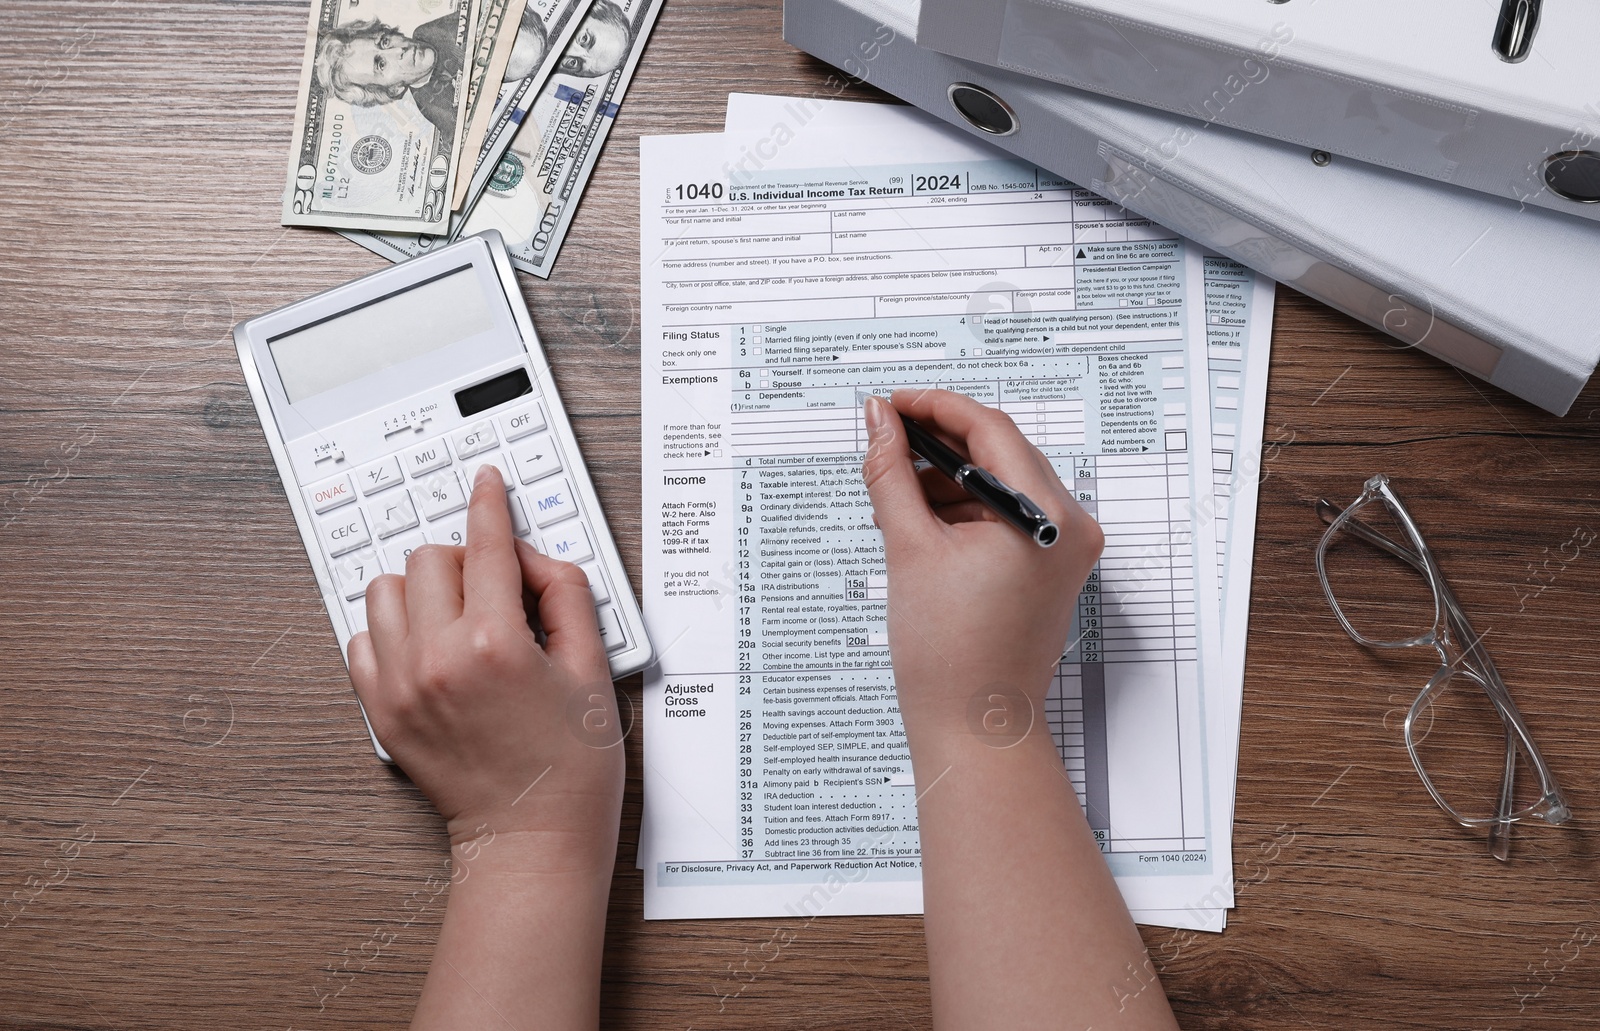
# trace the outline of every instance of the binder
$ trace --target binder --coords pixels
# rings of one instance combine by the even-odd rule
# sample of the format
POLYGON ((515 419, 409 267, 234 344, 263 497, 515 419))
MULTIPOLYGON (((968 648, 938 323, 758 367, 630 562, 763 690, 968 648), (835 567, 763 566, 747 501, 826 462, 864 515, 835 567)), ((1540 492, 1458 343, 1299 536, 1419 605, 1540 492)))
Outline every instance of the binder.
POLYGON ((926 0, 920 9, 919 44, 947 54, 1386 167, 1591 220, 1600 220, 1600 90, 1593 72, 1595 47, 1600 44, 1600 3, 1564 0, 1492 0, 1480 3, 1440 0, 1339 0, 1335 3, 1269 3, 1253 0, 1044 0, 926 0))
POLYGON ((791 44, 1013 153, 1091 189, 1248 266, 1558 415, 1566 412, 1600 360, 1600 321, 1593 317, 1593 298, 1600 294, 1600 234, 1586 221, 1355 161, 1314 164, 1304 147, 1200 122, 937 53, 917 45, 918 0, 784 0, 784 36, 791 44))

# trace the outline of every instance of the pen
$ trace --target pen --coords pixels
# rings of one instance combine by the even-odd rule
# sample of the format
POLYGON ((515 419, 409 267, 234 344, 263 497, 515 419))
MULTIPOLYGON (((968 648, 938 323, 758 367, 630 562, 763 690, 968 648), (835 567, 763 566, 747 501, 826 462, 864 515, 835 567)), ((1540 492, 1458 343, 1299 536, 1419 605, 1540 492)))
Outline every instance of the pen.
POLYGON ((1041 547, 1051 547, 1059 538, 1059 528, 1030 498, 1005 484, 988 471, 966 460, 913 419, 901 415, 911 450, 921 457, 1006 521, 1030 537, 1041 547))

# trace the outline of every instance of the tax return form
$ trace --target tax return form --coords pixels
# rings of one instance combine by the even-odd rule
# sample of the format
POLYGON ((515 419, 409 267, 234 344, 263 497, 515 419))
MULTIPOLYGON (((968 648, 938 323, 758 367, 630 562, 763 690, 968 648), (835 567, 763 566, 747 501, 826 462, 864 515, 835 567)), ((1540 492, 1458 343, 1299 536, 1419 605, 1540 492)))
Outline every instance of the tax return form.
MULTIPOLYGON (((1200 517, 1215 518, 1222 606, 1224 670, 1219 688, 1208 692, 1214 699, 1222 686, 1235 713, 1224 718, 1235 746, 1233 761, 1217 756, 1216 768, 1236 767, 1239 710, 1241 706, 1259 481, 1264 477, 1263 448, 1266 388, 1270 353, 1274 283, 1229 258, 1204 251, 1205 317, 1208 354, 1208 382, 1213 434, 1212 463, 1216 508, 1200 517)), ((726 127, 733 136, 754 134, 758 141, 839 129, 871 132, 915 122, 938 132, 948 132, 941 121, 915 108, 896 104, 868 103, 735 93, 729 95, 726 127)), ((1134 910, 1137 922, 1198 930, 1221 931, 1225 925, 1228 896, 1214 891, 1190 900, 1181 910, 1134 910)), ((1274 450, 1293 435, 1277 430, 1272 446, 1274 450)), ((1231 827, 1232 806, 1218 825, 1231 827)))
POLYGON ((1079 606, 1079 624, 1045 712, 1117 880, 1136 909, 1178 908, 1231 887, 1230 850, 1218 817, 1231 813, 1233 724, 1221 728, 1204 671, 1220 669, 1220 609, 1215 556, 1210 428, 1203 321, 1203 256, 1183 241, 1061 180, 963 141, 916 132, 815 138, 731 175, 719 136, 645 140, 641 173, 648 618, 663 659, 646 686, 646 822, 641 842, 649 917, 804 915, 918 911, 915 799, 885 651, 882 553, 858 476, 863 442, 856 388, 941 383, 1008 409, 1105 525, 1112 542, 1079 606))

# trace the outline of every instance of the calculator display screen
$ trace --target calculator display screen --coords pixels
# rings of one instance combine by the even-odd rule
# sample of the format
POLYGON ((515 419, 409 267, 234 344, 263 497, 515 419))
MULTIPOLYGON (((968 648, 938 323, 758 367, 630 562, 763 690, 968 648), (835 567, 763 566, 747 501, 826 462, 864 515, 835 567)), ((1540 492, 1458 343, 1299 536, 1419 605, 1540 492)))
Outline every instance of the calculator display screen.
POLYGON ((269 339, 267 343, 289 403, 296 403, 414 358, 490 330, 495 324, 472 266, 468 264, 269 339))

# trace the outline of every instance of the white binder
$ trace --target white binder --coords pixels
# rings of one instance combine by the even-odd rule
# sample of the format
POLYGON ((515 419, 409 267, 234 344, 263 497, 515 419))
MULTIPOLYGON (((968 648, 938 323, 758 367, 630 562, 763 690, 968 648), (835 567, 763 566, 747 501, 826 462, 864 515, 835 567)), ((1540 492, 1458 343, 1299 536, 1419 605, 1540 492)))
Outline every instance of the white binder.
POLYGON ((916 45, 918 0, 785 0, 785 37, 790 43, 1026 159, 1088 187, 1139 213, 1556 414, 1564 414, 1600 360, 1600 321, 1593 317, 1594 298, 1600 294, 1600 232, 1589 222, 1350 160, 1316 166, 1303 147, 1231 130, 946 56, 916 45))
POLYGON ((920 11, 919 43, 929 49, 1234 128, 1589 219, 1600 219, 1600 86, 1594 74, 1594 53, 1600 45, 1600 5, 1588 0, 1486 0, 1339 0, 1327 3, 1206 0, 925 0, 920 11))

